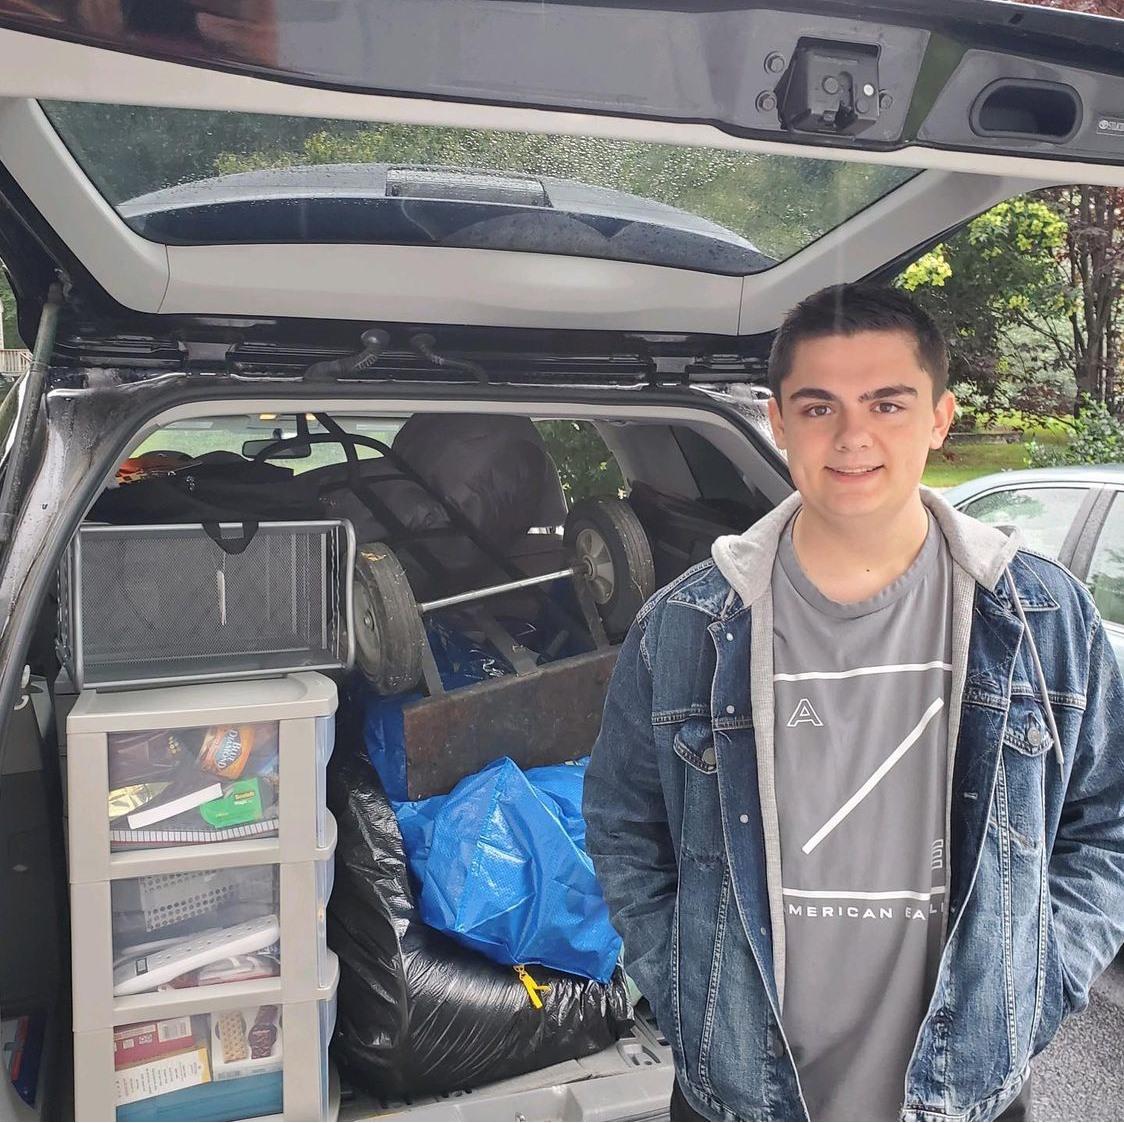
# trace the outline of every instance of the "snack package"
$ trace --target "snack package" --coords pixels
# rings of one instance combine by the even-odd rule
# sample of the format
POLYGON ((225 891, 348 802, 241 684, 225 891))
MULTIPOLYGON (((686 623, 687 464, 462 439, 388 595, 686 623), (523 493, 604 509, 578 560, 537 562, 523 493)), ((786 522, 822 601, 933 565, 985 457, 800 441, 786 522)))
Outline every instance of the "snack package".
POLYGON ((226 779, 235 780, 241 777, 254 746, 256 730, 255 725, 228 726, 230 725, 210 727, 204 736, 198 762, 201 769, 226 779))
POLYGON ((179 1017, 171 1019, 146 1021, 119 1026, 114 1028, 114 1066, 118 1070, 167 1056, 194 1050, 196 1045, 190 1017, 179 1017))
POLYGON ((278 1005, 265 1005, 246 1009, 226 1011, 212 1015, 211 1054, 213 1078, 218 1081, 277 1071, 282 1069, 281 1014, 278 1005))
POLYGON ((109 791, 108 799, 108 815, 111 820, 134 811, 157 799, 169 786, 170 780, 151 783, 131 785, 109 791))
POLYGON ((170 1055, 160 1056, 118 1069, 114 1075, 115 1101, 118 1107, 209 1082, 212 1078, 206 1036, 195 1036, 191 1045, 183 1051, 170 1055))

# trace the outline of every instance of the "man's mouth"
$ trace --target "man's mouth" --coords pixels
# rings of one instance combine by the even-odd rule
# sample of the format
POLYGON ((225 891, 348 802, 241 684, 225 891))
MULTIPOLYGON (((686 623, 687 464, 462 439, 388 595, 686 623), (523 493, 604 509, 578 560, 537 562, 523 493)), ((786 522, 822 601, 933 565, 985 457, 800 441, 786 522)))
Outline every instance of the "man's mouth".
POLYGON ((840 468, 828 466, 828 470, 834 474, 851 478, 867 476, 871 475, 880 470, 882 466, 878 465, 877 466, 850 468, 840 468))

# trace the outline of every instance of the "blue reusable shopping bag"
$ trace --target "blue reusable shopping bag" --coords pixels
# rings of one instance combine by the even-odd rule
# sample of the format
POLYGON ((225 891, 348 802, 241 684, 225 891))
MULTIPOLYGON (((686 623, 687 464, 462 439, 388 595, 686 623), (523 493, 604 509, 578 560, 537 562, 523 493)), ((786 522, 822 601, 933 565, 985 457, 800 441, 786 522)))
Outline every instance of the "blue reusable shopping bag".
POLYGON ((395 806, 411 871, 421 886, 419 905, 423 921, 502 964, 536 963, 603 982, 609 981, 619 956, 620 940, 612 926, 590 859, 583 849, 584 825, 580 811, 586 761, 533 769, 524 774, 512 760, 503 757, 460 783, 449 795, 395 806))

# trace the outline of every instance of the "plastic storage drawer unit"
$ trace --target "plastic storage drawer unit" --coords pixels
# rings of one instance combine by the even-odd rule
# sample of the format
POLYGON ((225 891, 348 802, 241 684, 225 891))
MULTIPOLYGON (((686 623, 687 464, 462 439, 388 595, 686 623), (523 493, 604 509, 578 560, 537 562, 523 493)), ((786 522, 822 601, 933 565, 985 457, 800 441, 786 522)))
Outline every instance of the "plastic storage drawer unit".
POLYGON ((322 862, 240 866, 72 885, 74 1027, 81 1032, 120 1023, 123 1017, 140 1008, 173 1016, 198 1003, 200 996, 224 993, 227 986, 245 984, 263 1001, 310 1001, 328 984, 335 960, 326 945, 326 909, 333 882, 331 853, 322 862))

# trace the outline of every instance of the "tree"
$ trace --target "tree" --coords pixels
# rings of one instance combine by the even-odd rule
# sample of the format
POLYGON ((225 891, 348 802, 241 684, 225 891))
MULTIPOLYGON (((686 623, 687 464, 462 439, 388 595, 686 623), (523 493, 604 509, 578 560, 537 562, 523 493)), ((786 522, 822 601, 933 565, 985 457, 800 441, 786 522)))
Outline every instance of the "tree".
MULTIPOLYGON (((1119 305, 1124 283, 1124 222, 1122 218, 1124 192, 1117 188, 1090 185, 1059 189, 1051 193, 1067 224, 1066 257, 1072 285, 1080 298, 1070 312, 1072 358, 1078 389, 1077 404, 1085 398, 1104 402, 1112 412, 1124 409, 1124 399, 1118 390, 1117 370, 1121 351, 1121 327, 1119 305)), ((1095 15, 1124 18, 1124 0, 1024 0, 1037 5, 1095 15)))
POLYGON ((1077 383, 1078 401, 1083 397, 1105 403, 1112 411, 1118 408, 1117 373, 1120 351, 1119 301, 1124 287, 1124 192, 1115 188, 1085 185, 1058 189, 1051 192, 1066 223, 1065 260, 1071 285, 1077 296, 1069 312, 1071 335, 1069 350, 1077 383))
POLYGON ((950 382, 983 418, 1010 404, 1022 390, 1057 378, 1073 297, 1061 259, 1066 239, 1066 223, 1048 202, 1034 196, 1022 196, 1003 202, 971 221, 967 227, 914 262, 898 278, 897 284, 911 293, 934 316, 950 344, 950 382))
POLYGON ((6 274, 0 267, 0 309, 2 309, 3 337, 3 344, 5 348, 23 348, 24 343, 20 336, 16 319, 16 302, 6 274))

